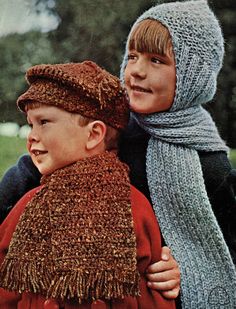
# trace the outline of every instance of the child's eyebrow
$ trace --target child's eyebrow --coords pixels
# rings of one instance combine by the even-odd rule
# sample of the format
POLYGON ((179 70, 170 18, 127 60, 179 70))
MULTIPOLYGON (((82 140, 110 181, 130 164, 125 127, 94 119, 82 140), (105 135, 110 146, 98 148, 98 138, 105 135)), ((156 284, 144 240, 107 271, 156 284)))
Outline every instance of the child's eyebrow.
MULTIPOLYGON (((50 118, 48 117, 52 118, 53 116, 52 114, 48 114, 48 113, 43 111, 39 111, 33 115, 33 117, 37 122, 39 119, 46 118, 50 118)), ((28 115, 27 116, 27 120, 28 122, 31 121, 28 115)))

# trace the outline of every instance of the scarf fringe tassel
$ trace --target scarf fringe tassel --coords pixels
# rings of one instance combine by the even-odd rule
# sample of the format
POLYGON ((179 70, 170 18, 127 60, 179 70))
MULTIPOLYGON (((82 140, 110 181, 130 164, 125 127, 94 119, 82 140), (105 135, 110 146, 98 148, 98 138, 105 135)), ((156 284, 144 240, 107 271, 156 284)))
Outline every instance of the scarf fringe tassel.
POLYGON ((6 289, 16 291, 20 293, 25 292, 29 292, 38 293, 47 297, 61 300, 74 298, 78 299, 79 303, 86 300, 109 299, 123 298, 128 295, 135 296, 140 296, 138 283, 140 276, 138 272, 131 271, 111 270, 99 270, 95 269, 94 271, 79 270, 62 274, 63 273, 57 274, 54 270, 54 273, 48 269, 39 269, 35 263, 29 263, 25 262, 20 264, 18 262, 11 260, 5 260, 2 266, 2 270, 0 278, 1 286, 6 289))

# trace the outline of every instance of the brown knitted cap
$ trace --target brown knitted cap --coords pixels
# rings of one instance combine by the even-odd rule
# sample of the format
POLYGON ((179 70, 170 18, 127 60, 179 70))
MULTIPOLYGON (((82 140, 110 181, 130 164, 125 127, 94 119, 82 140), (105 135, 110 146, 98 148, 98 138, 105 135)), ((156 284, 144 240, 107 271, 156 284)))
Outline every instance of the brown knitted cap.
POLYGON ((127 124, 129 116, 128 99, 124 90, 121 86, 119 79, 97 65, 91 61, 85 61, 81 63, 55 64, 53 65, 47 64, 32 66, 26 73, 26 79, 30 86, 28 90, 18 98, 17 103, 20 110, 25 112, 25 106, 26 102, 35 101, 45 104, 52 105, 66 110, 70 112, 74 112, 90 118, 101 120, 105 123, 117 129, 123 129, 127 124))

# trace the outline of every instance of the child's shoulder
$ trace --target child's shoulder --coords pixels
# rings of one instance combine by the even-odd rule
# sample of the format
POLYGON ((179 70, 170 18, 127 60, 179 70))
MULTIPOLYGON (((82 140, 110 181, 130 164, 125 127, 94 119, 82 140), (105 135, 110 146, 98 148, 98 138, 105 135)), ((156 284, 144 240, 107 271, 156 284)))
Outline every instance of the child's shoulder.
POLYGON ((205 183, 207 187, 208 194, 212 194, 220 187, 229 185, 227 179, 230 174, 231 174, 232 168, 226 152, 220 151, 216 151, 218 152, 198 152, 200 160, 204 178, 205 183))

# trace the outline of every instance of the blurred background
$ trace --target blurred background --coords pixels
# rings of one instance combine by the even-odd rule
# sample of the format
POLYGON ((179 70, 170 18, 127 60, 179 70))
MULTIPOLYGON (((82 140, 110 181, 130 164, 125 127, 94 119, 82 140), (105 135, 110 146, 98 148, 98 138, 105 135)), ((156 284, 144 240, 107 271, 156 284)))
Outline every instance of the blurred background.
MULTIPOLYGON (((157 1, 139 0, 132 1, 122 0, 15 0, 0 0, 0 117, 0 179, 4 170, 16 161, 17 157, 25 151, 25 136, 28 132, 25 126, 25 118, 16 108, 17 97, 24 92, 27 86, 24 78, 25 72, 30 66, 41 63, 79 62, 89 58, 118 76, 126 39, 128 33, 132 24, 143 11, 157 3, 157 1)), ((230 154, 232 162, 236 167, 236 152, 232 149, 236 148, 236 42, 236 0, 208 0, 209 4, 217 16, 221 23, 225 39, 225 47, 226 51, 223 68, 218 79, 218 90, 214 100, 206 105, 216 122, 222 136, 232 150, 230 154)), ((171 1, 160 0, 158 3, 171 1)))

